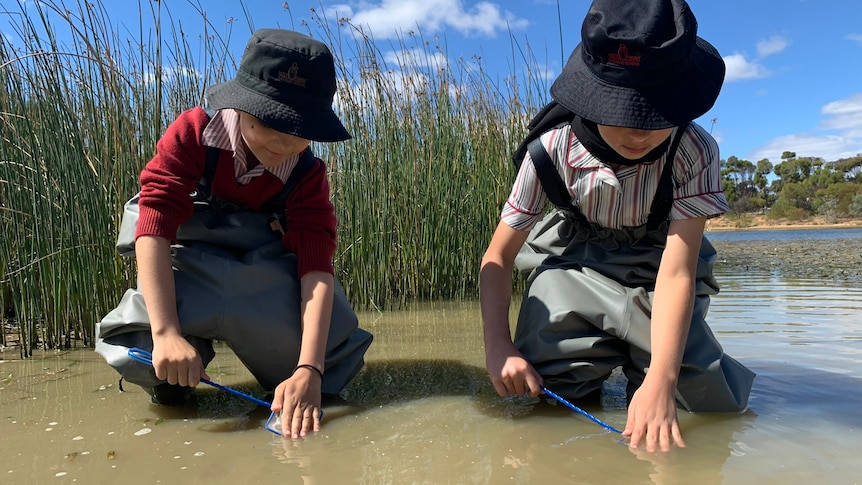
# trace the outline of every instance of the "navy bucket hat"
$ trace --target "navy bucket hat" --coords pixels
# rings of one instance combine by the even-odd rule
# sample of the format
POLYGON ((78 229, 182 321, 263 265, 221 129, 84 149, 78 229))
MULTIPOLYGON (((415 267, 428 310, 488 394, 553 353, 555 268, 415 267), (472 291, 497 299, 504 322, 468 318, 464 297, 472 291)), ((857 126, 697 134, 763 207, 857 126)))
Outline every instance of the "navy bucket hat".
POLYGON ((654 130, 684 125, 704 114, 714 105, 724 80, 725 65, 716 48, 697 36, 697 20, 685 0, 594 0, 582 26, 582 41, 574 50, 562 72, 550 89, 551 96, 562 106, 588 120, 602 125, 654 130))
POLYGON ((261 120, 266 126, 281 132, 307 139, 322 142, 343 141, 351 137, 331 107, 336 90, 336 81, 333 55, 325 44, 297 32, 279 29, 261 29, 254 32, 244 51, 236 77, 230 81, 212 86, 206 92, 207 107, 218 109, 237 109, 252 115, 261 120))

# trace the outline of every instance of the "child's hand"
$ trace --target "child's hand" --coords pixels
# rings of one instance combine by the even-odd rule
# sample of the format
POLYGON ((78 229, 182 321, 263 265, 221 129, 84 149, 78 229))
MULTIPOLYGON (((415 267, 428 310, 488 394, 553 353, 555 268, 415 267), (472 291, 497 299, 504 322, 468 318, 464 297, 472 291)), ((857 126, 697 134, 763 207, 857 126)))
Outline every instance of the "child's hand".
POLYGON ((170 384, 195 387, 200 383, 201 378, 209 379, 204 369, 202 361, 195 348, 182 336, 173 336, 154 339, 154 345, 152 353, 152 362, 157 379, 165 380, 170 384))
POLYGON ((275 391, 271 410, 276 413, 281 413, 282 435, 295 439, 306 436, 310 432, 315 432, 320 430, 321 406, 321 377, 313 370, 306 368, 299 368, 292 376, 278 385, 275 391))
POLYGON ((622 435, 631 438, 630 447, 637 448, 643 440, 649 453, 658 450, 665 452, 670 451, 671 445, 675 444, 680 447, 686 447, 680 432, 677 416, 675 398, 673 389, 664 389, 660 386, 651 384, 648 378, 635 393, 628 408, 628 419, 622 435))
POLYGON ((507 396, 528 394, 532 397, 537 397, 542 391, 542 378, 528 362, 513 347, 499 350, 489 349, 486 353, 486 367, 492 382, 499 395, 503 397, 507 396))

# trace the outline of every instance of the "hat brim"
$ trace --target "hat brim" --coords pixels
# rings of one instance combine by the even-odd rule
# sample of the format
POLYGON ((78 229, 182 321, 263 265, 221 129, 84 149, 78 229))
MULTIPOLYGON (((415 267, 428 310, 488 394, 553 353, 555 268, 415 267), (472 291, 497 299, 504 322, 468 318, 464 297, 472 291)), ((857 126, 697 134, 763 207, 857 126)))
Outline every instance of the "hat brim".
POLYGON ((578 45, 563 70, 550 89, 551 96, 560 104, 577 115, 601 125, 651 130, 664 129, 687 124, 706 113, 715 103, 724 80, 725 65, 716 49, 706 41, 698 37, 688 67, 670 81, 661 85, 644 88, 633 88, 611 84, 597 77, 584 63, 582 55, 582 45, 578 45))
POLYGON ((293 105, 283 104, 246 88, 234 79, 223 83, 211 86, 206 90, 207 107, 215 109, 236 109, 255 116, 268 127, 283 133, 318 142, 334 142, 347 140, 352 137, 330 106, 323 107, 304 104, 300 99, 293 105))

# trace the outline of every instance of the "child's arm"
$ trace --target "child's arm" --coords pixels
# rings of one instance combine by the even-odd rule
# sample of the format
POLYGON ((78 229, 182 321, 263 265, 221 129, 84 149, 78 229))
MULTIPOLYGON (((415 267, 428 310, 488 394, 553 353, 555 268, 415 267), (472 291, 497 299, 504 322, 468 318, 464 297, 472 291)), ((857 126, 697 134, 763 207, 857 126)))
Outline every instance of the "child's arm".
POLYGON ((529 232, 516 230, 501 221, 496 229, 482 260, 480 275, 480 300, 482 317, 484 324, 484 338, 487 370, 494 386, 500 396, 529 394, 534 397, 540 395, 542 383, 541 377, 516 349, 512 341, 509 319, 509 309, 511 301, 514 259, 526 240, 529 232))
POLYGON ((627 423, 623 436, 631 436, 631 447, 637 447, 643 439, 648 451, 669 450, 672 442, 684 447, 677 419, 675 395, 682 358, 688 334, 693 307, 696 269, 706 218, 675 220, 671 222, 658 273, 652 308, 651 327, 651 362, 644 382, 635 393, 629 406, 627 423))
POLYGON ((301 346, 298 365, 309 364, 315 368, 297 367, 293 375, 278 385, 275 391, 272 408, 273 412, 282 412, 282 435, 297 438, 320 429, 322 376, 315 369, 325 373, 324 365, 326 348, 332 311, 334 280, 333 275, 319 271, 311 271, 300 278, 302 299, 301 306, 302 331, 301 346))
POLYGON ((325 355, 334 298, 333 256, 336 243, 336 219, 331 201, 326 168, 321 160, 291 193, 287 201, 288 226, 283 241, 286 250, 297 255, 297 271, 300 276, 302 337, 298 365, 311 365, 315 367, 298 367, 292 376, 277 386, 271 410, 282 413, 282 435, 297 438, 320 429, 321 384, 322 378, 314 368, 324 373, 325 355))
POLYGON ((199 384, 201 377, 208 378, 204 370, 202 361, 196 350, 182 335, 176 308, 175 284, 170 254, 171 248, 168 240, 157 236, 141 236, 136 241, 135 246, 139 285, 145 301, 150 322, 153 341, 152 362, 157 378, 165 380, 169 383, 185 386, 195 386, 199 384))

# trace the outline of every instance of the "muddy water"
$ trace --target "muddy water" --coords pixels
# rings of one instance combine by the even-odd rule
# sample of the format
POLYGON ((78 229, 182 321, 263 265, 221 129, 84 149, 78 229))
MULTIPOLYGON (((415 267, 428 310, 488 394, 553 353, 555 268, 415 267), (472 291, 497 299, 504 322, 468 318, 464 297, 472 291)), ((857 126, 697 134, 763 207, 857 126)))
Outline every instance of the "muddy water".
MULTIPOLYGON (((300 441, 287 441, 264 430, 268 410, 213 389, 199 388, 197 407, 176 410, 151 406, 142 390, 130 384, 120 393, 116 375, 88 348, 22 361, 0 356, 0 391, 0 483, 164 483, 413 484, 577 483, 582 484, 862 484, 862 291, 858 286, 827 280, 805 280, 750 274, 743 276, 719 275, 724 289, 713 301, 710 322, 727 351, 758 372, 748 413, 732 416, 680 415, 687 447, 664 454, 633 452, 615 435, 563 407, 529 400, 497 399, 484 373, 477 304, 428 304, 408 311, 361 315, 364 326, 376 334, 365 369, 344 393, 345 402, 328 403, 322 431, 300 441)), ((264 397, 249 375, 227 349, 222 349, 209 372, 214 381, 264 397)), ((617 428, 625 427, 624 382, 616 379, 606 385, 603 403, 586 409, 617 428)))

